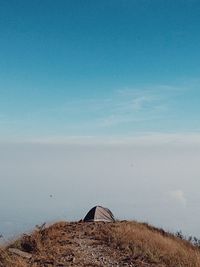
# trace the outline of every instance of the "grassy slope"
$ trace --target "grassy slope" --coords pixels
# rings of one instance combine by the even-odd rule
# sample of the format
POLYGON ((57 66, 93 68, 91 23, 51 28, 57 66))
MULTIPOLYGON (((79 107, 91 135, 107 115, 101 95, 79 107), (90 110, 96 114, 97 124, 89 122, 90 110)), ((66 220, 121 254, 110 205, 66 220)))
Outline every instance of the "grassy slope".
POLYGON ((9 252, 7 247, 0 250, 0 267, 9 267, 14 266, 18 267, 33 266, 35 267, 40 266, 134 266, 143 267, 147 266, 172 267, 200 267, 200 250, 191 245, 189 242, 179 239, 172 235, 148 225, 135 222, 128 222, 124 221, 113 223, 71 223, 61 222, 44 229, 37 229, 32 234, 23 236, 22 238, 14 242, 9 247, 15 247, 32 254, 32 259, 26 259, 9 252))

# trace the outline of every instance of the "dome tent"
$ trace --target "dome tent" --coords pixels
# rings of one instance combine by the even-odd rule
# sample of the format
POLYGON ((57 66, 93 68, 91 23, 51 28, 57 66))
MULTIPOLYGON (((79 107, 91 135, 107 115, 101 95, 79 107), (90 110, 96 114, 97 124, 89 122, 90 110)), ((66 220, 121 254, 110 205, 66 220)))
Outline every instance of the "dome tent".
POLYGON ((113 215, 111 211, 108 209, 101 206, 95 206, 88 212, 83 221, 86 222, 93 222, 97 221, 108 222, 114 222, 115 220, 113 215))

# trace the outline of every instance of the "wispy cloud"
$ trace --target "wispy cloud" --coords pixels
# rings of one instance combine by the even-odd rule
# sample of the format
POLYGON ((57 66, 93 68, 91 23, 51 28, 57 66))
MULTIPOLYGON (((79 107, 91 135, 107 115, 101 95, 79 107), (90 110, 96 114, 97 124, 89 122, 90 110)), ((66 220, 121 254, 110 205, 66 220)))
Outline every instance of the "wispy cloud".
POLYGON ((200 146, 200 133, 152 133, 138 133, 132 136, 127 137, 119 136, 48 136, 37 138, 28 139, 25 141, 29 143, 52 144, 66 144, 89 145, 112 145, 116 146, 120 145, 125 146, 141 146, 145 147, 150 146, 150 147, 155 146, 171 146, 175 147, 176 146, 181 147, 181 146, 185 147, 189 146, 189 147, 193 146, 198 147, 200 146))
MULTIPOLYGON (((187 86, 156 85, 152 86, 148 86, 110 90, 108 94, 99 94, 98 96, 73 99, 60 99, 52 103, 48 106, 40 106, 39 108, 11 116, 0 117, 0 124, 5 130, 6 134, 6 127, 10 133, 14 132, 13 129, 16 128, 18 133, 22 135, 21 133, 33 135, 42 132, 49 133, 54 132, 56 136, 62 133, 64 135, 83 135, 83 131, 86 135, 91 135, 122 134, 138 133, 142 132, 157 131, 168 132, 176 131, 176 121, 178 118, 176 111, 181 109, 176 107, 177 99, 183 98, 187 86), (168 125, 164 125, 168 119, 168 125), (173 126, 170 125, 173 121, 173 126)), ((196 128, 187 128, 195 133, 196 128)))
POLYGON ((4 114, 0 114, 0 125, 4 125, 2 126, 7 125, 13 125, 18 124, 16 123, 20 121, 20 118, 19 120, 13 119, 12 119, 4 114))
POLYGON ((20 120, 21 121, 30 122, 39 121, 47 117, 53 119, 59 117, 59 119, 65 118, 66 122, 73 125, 79 125, 84 122, 88 126, 106 128, 133 122, 140 122, 159 118, 169 109, 169 96, 174 90, 169 86, 164 86, 160 86, 141 88, 126 88, 119 90, 115 90, 107 96, 100 96, 95 98, 91 98, 68 100, 64 100, 58 105, 47 107, 41 107, 37 110, 25 113, 20 120))
POLYGON ((184 206, 186 205, 187 201, 187 200, 183 191, 184 190, 178 189, 177 190, 173 190, 168 193, 170 198, 180 204, 184 206))
POLYGON ((175 97, 181 92, 175 87, 166 86, 160 85, 162 86, 149 87, 141 89, 136 88, 119 90, 115 92, 113 96, 112 101, 104 114, 100 117, 99 121, 99 125, 103 127, 108 127, 114 125, 121 124, 129 122, 137 122, 151 120, 160 118, 169 110, 170 106, 170 100, 175 97))

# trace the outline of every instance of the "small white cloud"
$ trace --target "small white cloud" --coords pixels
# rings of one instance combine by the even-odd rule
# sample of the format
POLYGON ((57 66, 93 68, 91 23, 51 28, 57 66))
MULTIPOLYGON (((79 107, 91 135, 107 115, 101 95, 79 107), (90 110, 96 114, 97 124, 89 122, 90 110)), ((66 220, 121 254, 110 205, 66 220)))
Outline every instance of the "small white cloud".
POLYGON ((187 200, 184 193, 181 189, 177 189, 179 190, 174 190, 169 192, 169 197, 179 203, 185 206, 187 201, 187 200))

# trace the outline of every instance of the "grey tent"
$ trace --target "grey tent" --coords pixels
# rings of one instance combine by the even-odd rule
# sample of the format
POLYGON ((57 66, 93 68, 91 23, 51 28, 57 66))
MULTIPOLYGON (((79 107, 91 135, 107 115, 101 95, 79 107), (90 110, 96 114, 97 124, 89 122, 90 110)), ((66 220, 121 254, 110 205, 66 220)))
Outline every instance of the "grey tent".
POLYGON ((112 213, 109 209, 108 209, 100 206, 96 206, 92 208, 87 214, 84 219, 84 222, 93 222, 98 221, 109 222, 113 222, 115 221, 114 217, 112 213))

